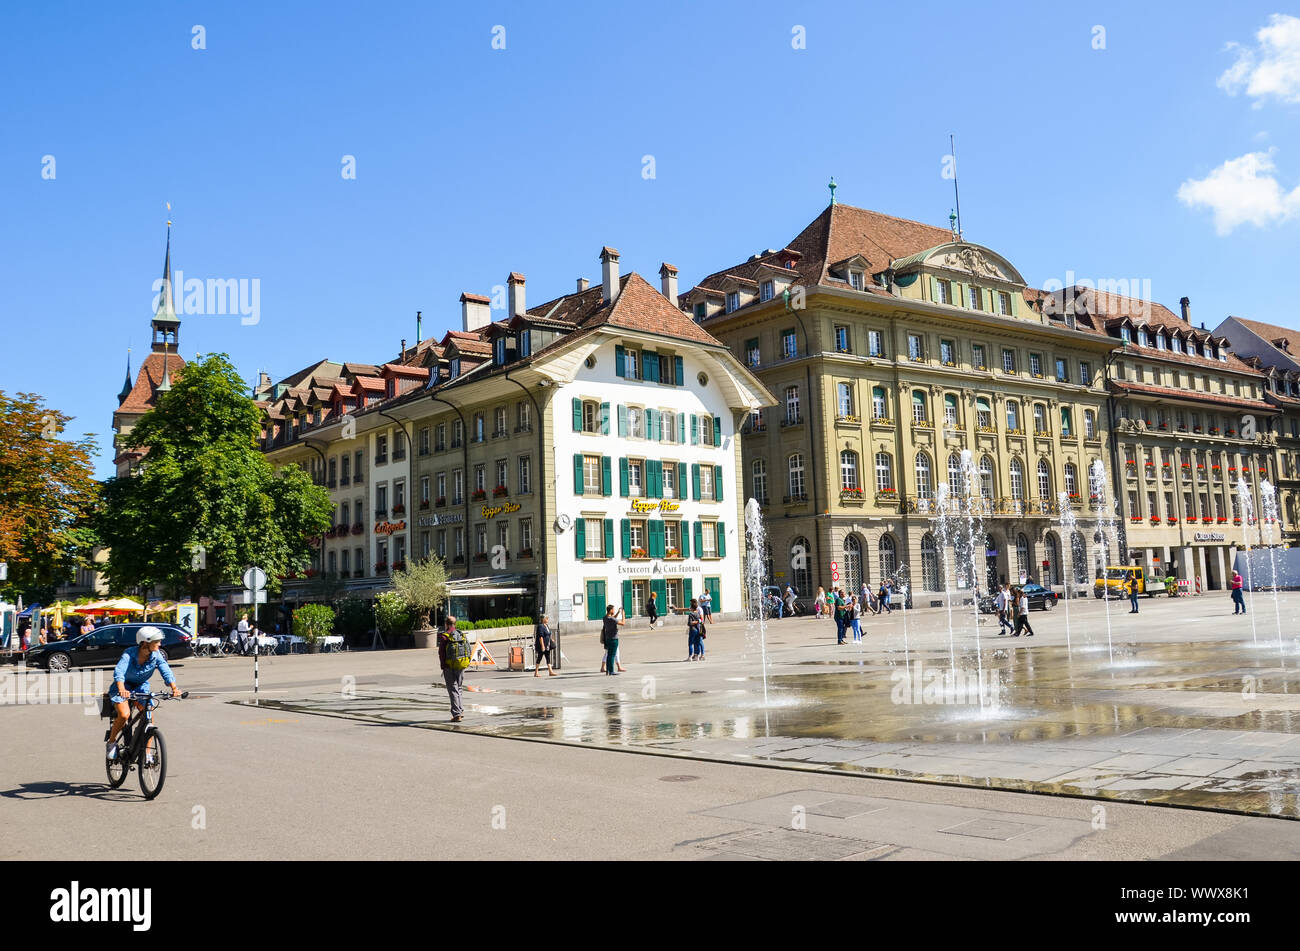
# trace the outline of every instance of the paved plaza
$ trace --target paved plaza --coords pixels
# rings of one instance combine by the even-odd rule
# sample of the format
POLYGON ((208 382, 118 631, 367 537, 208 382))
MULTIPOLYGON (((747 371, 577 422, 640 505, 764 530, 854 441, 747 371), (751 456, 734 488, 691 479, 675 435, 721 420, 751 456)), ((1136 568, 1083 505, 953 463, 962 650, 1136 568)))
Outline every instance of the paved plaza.
MULTIPOLYGON (((11 833, 0 848, 6 857, 92 858, 110 854, 112 824, 142 808, 165 829, 159 852, 188 857, 817 858, 1283 858, 1300 848, 1297 795, 1300 790, 1300 653, 1287 625, 1300 596, 1256 596, 1254 618, 1233 618, 1227 597, 1144 600, 1138 616, 1112 603, 1108 644, 1104 605, 1091 600, 1071 602, 1068 648, 1064 607, 1033 615, 1034 638, 997 637, 995 620, 984 619, 976 652, 973 617, 954 615, 951 644, 945 610, 868 619, 863 644, 836 646, 833 623, 808 618, 769 622, 767 704, 755 626, 717 623, 709 630, 707 661, 687 663, 684 624, 673 618, 654 631, 638 619, 623 630, 624 675, 602 676, 595 635, 563 637, 564 667, 557 677, 494 669, 469 671, 465 722, 451 725, 434 651, 357 652, 262 659, 260 695, 253 706, 251 662, 236 658, 196 659, 177 666, 181 682, 195 697, 162 710, 172 761, 164 794, 145 805, 133 780, 114 792, 103 783, 101 723, 73 705, 0 707, 11 753, 0 762, 0 821, 11 833)), ((489 644, 501 662, 506 644, 489 644)))

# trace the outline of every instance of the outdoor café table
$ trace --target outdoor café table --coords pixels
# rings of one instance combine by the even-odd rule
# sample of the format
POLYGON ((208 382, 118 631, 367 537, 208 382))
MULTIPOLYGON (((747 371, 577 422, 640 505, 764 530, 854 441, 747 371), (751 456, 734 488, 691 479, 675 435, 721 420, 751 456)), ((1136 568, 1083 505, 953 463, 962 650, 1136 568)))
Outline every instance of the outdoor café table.
POLYGON ((343 647, 344 637, 337 635, 323 637, 322 644, 322 650, 327 651, 334 651, 339 650, 343 647))
POLYGON ((296 645, 304 643, 304 639, 296 635, 282 634, 276 636, 281 652, 285 653, 289 653, 293 651, 296 645))
POLYGON ((200 636, 195 639, 196 654, 203 656, 218 652, 223 639, 219 637, 208 637, 200 636))

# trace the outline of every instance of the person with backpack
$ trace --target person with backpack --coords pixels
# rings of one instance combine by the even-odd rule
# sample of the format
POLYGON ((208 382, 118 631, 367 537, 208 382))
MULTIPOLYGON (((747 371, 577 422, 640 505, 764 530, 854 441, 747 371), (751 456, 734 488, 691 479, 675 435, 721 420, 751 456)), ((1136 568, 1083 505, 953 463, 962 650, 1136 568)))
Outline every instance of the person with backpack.
POLYGON ((688 633, 688 661, 704 660, 703 632, 704 628, 704 623, 698 600, 693 598, 690 603, 690 609, 687 615, 688 633))
POLYGON ((534 648, 535 662, 535 677, 539 677, 543 662, 545 664, 550 676, 556 676, 551 663, 551 654, 553 646, 553 635, 549 625, 549 618, 548 614, 542 614, 539 622, 536 627, 534 648))
POLYGON ((463 721, 463 707, 462 696, 464 671, 469 665, 472 654, 472 648, 464 634, 456 629, 456 618, 449 615, 445 629, 438 637, 439 660, 449 698, 451 711, 451 722, 463 721))
POLYGON ((605 651, 605 661, 603 667, 608 675, 615 676, 619 674, 617 656, 619 643, 618 634, 618 627, 626 623, 626 621, 616 616, 614 605, 608 605, 606 614, 602 622, 601 643, 605 651))

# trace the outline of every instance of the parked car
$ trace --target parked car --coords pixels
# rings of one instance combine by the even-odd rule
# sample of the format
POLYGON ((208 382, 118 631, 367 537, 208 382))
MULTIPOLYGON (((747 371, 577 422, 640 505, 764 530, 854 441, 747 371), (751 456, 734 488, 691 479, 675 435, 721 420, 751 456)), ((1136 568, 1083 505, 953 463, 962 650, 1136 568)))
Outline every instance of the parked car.
MULTIPOLYGON (((1021 586, 1028 597, 1030 609, 1052 610, 1060 598, 1058 594, 1052 590, 1035 583, 1028 583, 1021 586)), ((995 594, 981 596, 979 603, 980 611, 987 614, 997 613, 994 603, 995 594)))
MULTIPOLYGON (((25 661, 28 666, 45 668, 56 672, 75 667, 114 666, 120 658, 124 650, 137 645, 136 636, 143 623, 105 625, 89 633, 32 647, 25 653, 25 661)), ((153 624, 165 634, 160 650, 168 661, 184 659, 194 656, 190 634, 176 625, 153 624)))

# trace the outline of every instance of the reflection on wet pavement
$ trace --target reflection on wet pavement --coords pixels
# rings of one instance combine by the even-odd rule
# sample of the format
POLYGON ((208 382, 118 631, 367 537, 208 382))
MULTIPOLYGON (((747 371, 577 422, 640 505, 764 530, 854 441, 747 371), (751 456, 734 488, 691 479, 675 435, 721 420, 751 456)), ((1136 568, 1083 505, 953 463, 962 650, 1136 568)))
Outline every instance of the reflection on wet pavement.
POLYGON ((789 650, 770 663, 768 705, 763 708, 761 679, 752 658, 721 659, 708 665, 654 664, 630 672, 611 685, 603 675, 566 675, 561 689, 529 689, 523 675, 471 675, 465 723, 448 725, 445 692, 440 688, 374 688, 348 699, 320 692, 260 706, 406 725, 609 747, 630 747, 671 754, 1021 790, 1172 804, 1300 818, 1300 686, 1295 651, 1269 657, 1238 641, 1143 644, 1140 651, 1117 644, 1114 656, 1045 645, 1022 651, 995 641, 982 652, 983 681, 978 680, 975 652, 959 653, 957 675, 946 673, 947 651, 875 651, 844 659, 808 660, 789 650))

